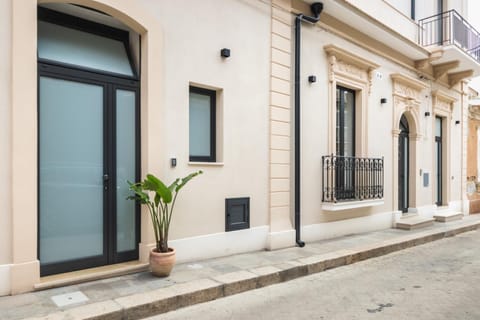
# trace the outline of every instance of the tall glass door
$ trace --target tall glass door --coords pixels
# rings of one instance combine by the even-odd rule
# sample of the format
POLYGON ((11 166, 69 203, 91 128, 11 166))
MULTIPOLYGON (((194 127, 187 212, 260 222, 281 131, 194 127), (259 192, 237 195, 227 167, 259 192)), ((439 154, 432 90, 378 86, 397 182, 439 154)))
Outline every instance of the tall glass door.
POLYGON ((442 195, 442 165, 443 167, 442 156, 442 117, 435 117, 435 149, 434 153, 435 157, 435 168, 436 172, 435 177, 436 177, 435 192, 435 198, 436 196, 435 203, 439 206, 441 206, 443 202, 442 195))
POLYGON ((398 209, 404 213, 408 212, 409 200, 409 128, 407 120, 405 116, 403 115, 400 122, 400 131, 398 143, 398 209))
POLYGON ((64 272, 119 262, 138 258, 139 226, 138 205, 133 201, 125 199, 129 196, 128 181, 137 181, 139 174, 138 124, 139 118, 138 105, 138 88, 129 85, 129 81, 95 75, 89 75, 83 78, 72 77, 65 74, 65 68, 48 66, 49 72, 40 70, 39 85, 39 257, 42 275, 64 272))

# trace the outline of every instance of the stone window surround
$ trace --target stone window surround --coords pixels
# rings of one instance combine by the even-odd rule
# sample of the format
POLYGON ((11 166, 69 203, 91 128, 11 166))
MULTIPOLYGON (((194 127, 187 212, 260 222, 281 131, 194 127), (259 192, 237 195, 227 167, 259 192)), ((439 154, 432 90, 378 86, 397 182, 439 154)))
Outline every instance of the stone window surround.
MULTIPOLYGON (((445 205, 450 201, 450 180, 451 154, 450 150, 451 142, 451 123, 454 104, 457 100, 455 98, 440 90, 436 90, 432 92, 432 99, 433 111, 432 122, 434 127, 435 118, 436 116, 440 117, 445 121, 442 121, 442 173, 443 178, 442 185, 442 198, 445 205)), ((435 143, 432 143, 432 163, 435 163, 434 154, 435 143)), ((432 196, 435 200, 435 188, 433 188, 434 184, 432 184, 432 196)), ((432 174, 432 183, 434 178, 432 174)))
POLYGON ((331 44, 323 47, 327 55, 329 68, 329 83, 328 126, 329 130, 328 141, 328 154, 334 154, 336 150, 336 90, 338 85, 355 91, 355 152, 356 156, 368 156, 368 135, 361 133, 365 133, 368 125, 368 114, 369 96, 371 91, 373 72, 379 65, 331 44))

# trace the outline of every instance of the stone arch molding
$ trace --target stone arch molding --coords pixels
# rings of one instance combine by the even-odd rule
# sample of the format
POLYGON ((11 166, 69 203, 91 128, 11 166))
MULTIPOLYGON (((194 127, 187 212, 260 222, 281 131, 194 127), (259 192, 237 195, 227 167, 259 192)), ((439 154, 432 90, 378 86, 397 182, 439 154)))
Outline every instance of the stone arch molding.
MULTIPOLYGON (((161 85, 163 81, 163 38, 162 27, 152 14, 136 1, 125 0, 23 0, 11 2, 11 36, 12 40, 11 57, 11 138, 12 149, 11 166, 11 241, 8 245, 11 249, 8 255, 8 282, 4 282, 0 274, 0 282, 10 283, 5 290, 12 294, 31 291, 40 280, 40 268, 37 256, 37 217, 37 178, 38 174, 37 161, 38 154, 37 149, 38 134, 37 129, 38 118, 37 111, 37 73, 37 43, 36 20, 38 4, 49 3, 71 3, 81 5, 108 13, 141 35, 141 88, 140 92, 141 124, 141 136, 150 138, 141 140, 141 159, 142 176, 145 172, 158 171, 158 159, 165 158, 162 153, 164 142, 162 137, 166 136, 166 125, 162 116, 164 112, 163 90, 161 85), (25 194, 29 195, 29 201, 25 201, 25 194), (159 130, 153 130, 148 128, 159 128, 159 130)), ((149 249, 148 245, 153 242, 153 233, 148 231, 148 219, 141 219, 141 240, 139 251, 141 261, 147 261, 149 249)))
POLYGON ((410 137, 415 140, 419 141, 421 137, 420 122, 420 103, 421 91, 428 87, 427 85, 420 81, 404 75, 396 73, 391 75, 393 83, 393 104, 394 108, 393 127, 392 133, 396 138, 400 132, 400 120, 403 114, 406 116, 410 127, 410 137))
MULTIPOLYGON (((132 0, 30 0, 31 4, 62 3, 80 5, 104 12, 123 23, 141 36, 141 45, 140 56, 141 66, 140 79, 141 83, 140 92, 141 136, 146 138, 140 140, 141 160, 141 177, 147 172, 158 171, 158 163, 156 159, 164 158, 160 150, 166 149, 158 146, 164 143, 163 137, 168 136, 164 131, 166 127, 161 114, 165 114, 163 99, 163 91, 161 85, 163 81, 163 41, 163 27, 156 17, 143 6, 132 0), (161 128, 154 134, 149 128, 161 128)), ((148 261, 149 252, 155 237, 148 226, 148 219, 141 218, 141 241, 139 245, 139 261, 148 261)))
POLYGON ((392 166, 393 170, 392 183, 392 192, 394 208, 398 208, 398 143, 400 131, 400 120, 403 114, 407 118, 410 133, 409 137, 411 141, 409 148, 409 178, 408 180, 409 208, 415 208, 418 203, 418 191, 420 188, 420 180, 415 173, 418 171, 418 156, 419 140, 421 139, 420 120, 421 91, 428 87, 422 82, 401 74, 396 73, 391 75, 393 86, 393 128, 392 132, 393 138, 393 151, 392 166))
POLYGON ((55 3, 64 3, 75 4, 98 10, 106 13, 117 19, 131 28, 136 32, 143 35, 148 30, 158 30, 158 26, 153 17, 146 11, 139 8, 140 6, 134 4, 134 1, 124 0, 38 0, 38 4, 55 3))

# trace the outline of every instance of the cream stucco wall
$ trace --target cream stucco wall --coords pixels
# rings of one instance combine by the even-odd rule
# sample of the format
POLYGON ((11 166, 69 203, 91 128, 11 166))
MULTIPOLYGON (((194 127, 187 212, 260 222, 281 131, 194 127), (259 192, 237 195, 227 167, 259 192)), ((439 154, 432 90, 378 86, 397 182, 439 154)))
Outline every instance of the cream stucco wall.
MULTIPOLYGON (((42 2, 64 2, 75 3, 105 11, 141 35, 141 136, 142 175, 151 172, 168 181, 200 169, 205 173, 194 179, 179 197, 170 237, 184 252, 179 254, 182 261, 207 257, 198 253, 197 246, 221 247, 215 254, 228 254, 241 251, 294 245, 291 201, 293 197, 292 80, 292 52, 290 0, 261 1, 257 0, 152 1, 144 0, 38 0, 42 2), (188 106, 190 84, 217 90, 218 162, 213 164, 189 163, 188 106), (250 230, 225 234, 225 198, 250 197, 250 230), (219 54, 221 48, 231 48, 231 57, 223 60, 219 54), (170 158, 177 158, 177 167, 170 167, 170 158)), ((336 27, 322 28, 322 22, 317 26, 303 24, 301 49, 302 135, 302 196, 301 203, 302 223, 310 241, 325 237, 391 226, 392 214, 397 211, 396 156, 399 107, 394 104, 394 87, 392 75, 401 74, 420 84, 415 113, 409 116, 413 130, 411 151, 415 159, 411 166, 412 210, 434 210, 434 162, 433 155, 434 97, 432 92, 440 90, 452 98, 449 120, 445 125, 450 137, 448 143, 448 202, 460 202, 462 198, 462 125, 455 125, 455 120, 463 120, 465 103, 459 84, 453 88, 421 78, 413 71, 415 62, 388 56, 381 45, 370 48, 362 43, 363 35, 353 41, 347 40, 349 30, 331 30, 336 27), (362 130, 357 130, 363 157, 384 157, 384 201, 382 205, 333 212, 322 210, 321 195, 322 156, 330 154, 334 145, 332 120, 335 110, 329 79, 329 62, 325 47, 332 44, 354 55, 370 61, 374 69, 363 83, 362 130), (424 188, 420 170, 430 173, 430 185, 424 188), (306 78, 315 74, 318 82, 309 84, 306 78), (327 231, 334 224, 339 233, 327 231), (380 98, 387 98, 387 104, 380 105, 380 98), (423 116, 426 111, 431 113, 430 117, 423 116)), ((37 149, 36 0, 0 2, 0 34, 6 45, 0 47, 0 120, 0 288, 0 294, 30 291, 39 280, 39 264, 37 260, 37 149)), ((153 239, 147 215, 142 214, 140 260, 145 261, 153 239)), ((403 17, 403 21, 407 38, 412 38, 411 21, 403 17)), ((392 21, 400 13, 394 10, 385 20, 392 21)), ((374 10, 373 1, 363 5, 366 10, 374 10)))
MULTIPOLYGON (((271 5, 258 1, 213 1, 193 2, 189 1, 135 2, 120 0, 78 0, 73 2, 107 12, 140 34, 142 38, 141 95, 142 175, 151 171, 168 181, 198 169, 205 173, 185 188, 178 203, 171 233, 171 240, 225 232, 225 197, 250 197, 250 225, 254 233, 269 223, 268 200, 269 180, 268 121, 270 58, 270 39, 271 5), (218 146, 220 163, 210 165, 188 164, 188 90, 190 82, 218 90, 219 129, 218 146), (225 47, 231 49, 232 57, 223 60, 218 53, 225 47), (177 167, 170 168, 171 157, 177 157, 177 167)), ((7 41, 10 36, 15 40, 12 46, 5 46, 8 52, 0 51, 3 61, 7 60, 10 47, 15 58, 13 62, 4 64, 7 68, 12 65, 12 108, 1 108, 2 119, 10 119, 8 112, 12 110, 12 141, 7 134, 2 136, 0 147, 8 150, 10 141, 14 153, 4 152, 13 156, 12 183, 2 195, 8 197, 8 190, 12 190, 12 209, 8 209, 9 201, 2 202, 2 214, 6 213, 5 221, 12 219, 13 228, 7 226, 0 236, 8 238, 0 244, 6 248, 0 252, 0 261, 13 262, 11 270, 12 293, 31 290, 39 275, 37 256, 36 159, 37 123, 36 58, 36 0, 15 2, 11 15, 7 3, 2 3, 8 18, 2 20, 7 41), (8 16, 13 16, 11 33, 8 16), (29 201, 23 201, 24 194, 29 194, 29 201), (12 244, 9 243, 9 230, 12 234, 12 244)), ((153 239, 147 215, 143 215, 140 259, 144 260, 153 239)), ((258 239, 250 250, 263 248, 266 244, 266 233, 262 230, 258 239)), ((8 162, 2 160, 1 173, 8 172, 8 162)), ((236 243, 222 242, 226 249, 236 243)), ((8 121, 2 130, 9 130, 8 121)), ((8 99, 10 95, 4 94, 1 99, 8 99)))
POLYGON ((250 197, 251 228, 268 224, 267 196, 268 186, 268 138, 269 66, 270 42, 265 40, 270 37, 270 6, 257 0, 243 1, 219 1, 211 0, 202 2, 182 1, 143 1, 139 3, 157 19, 164 35, 164 72, 161 83, 155 84, 163 88, 165 111, 160 115, 165 125, 161 139, 166 142, 158 160, 164 166, 151 168, 170 181, 191 171, 201 169, 204 173, 183 190, 177 206, 170 238, 175 239, 221 232, 225 231, 225 198, 238 197, 250 197), (217 145, 221 151, 218 156, 220 165, 206 165, 188 164, 188 94, 189 82, 222 91, 216 108, 224 112, 217 118, 222 128, 217 145), (232 57, 226 59, 220 58, 220 48, 230 48, 232 57), (170 157, 177 157, 177 167, 171 169, 168 165, 170 157))
MULTIPOLYGON (((393 123, 396 119, 391 74, 402 74, 421 84, 425 88, 419 90, 416 123, 410 123, 411 138, 410 149, 412 160, 410 164, 410 204, 413 212, 431 212, 435 209, 434 200, 434 146, 433 127, 434 123, 433 100, 432 91, 441 90, 456 100, 452 105, 451 114, 445 128, 444 135, 450 137, 445 139, 443 146, 448 149, 445 155, 446 166, 443 171, 448 196, 444 195, 444 205, 462 200, 461 192, 462 148, 461 125, 455 125, 455 120, 461 119, 461 96, 460 85, 453 88, 432 81, 419 79, 416 73, 397 64, 391 60, 377 55, 317 26, 303 26, 302 31, 302 69, 301 73, 302 93, 302 218, 304 226, 321 223, 395 212, 397 208, 396 151, 398 147, 392 132, 399 125, 393 123), (330 154, 329 141, 333 135, 329 130, 329 116, 335 109, 335 102, 329 101, 329 94, 328 90, 329 76, 328 58, 323 48, 328 44, 333 44, 356 56, 364 58, 380 66, 372 73, 372 84, 367 106, 362 105, 361 108, 367 108, 367 126, 360 131, 365 135, 368 146, 365 157, 384 157, 384 204, 379 206, 337 211, 333 212, 322 210, 321 195, 322 182, 321 177, 322 173, 321 156, 330 154), (430 173, 429 186, 424 187, 420 171, 430 173), (307 80, 308 75, 316 75, 318 82, 310 84, 307 80), (387 104, 380 105, 380 98, 387 98, 387 104), (423 116, 428 110, 430 117, 423 116)), ((361 133, 357 128, 356 133, 361 133)))
POLYGON ((0 36, 4 43, 0 48, 0 144, 0 240, 0 266, 11 263, 11 190, 11 126, 11 49, 11 5, 10 1, 2 1, 0 4, 0 36))
POLYGON ((10 293, 11 286, 10 271, 12 260, 12 240, 11 195, 11 99, 11 1, 2 1, 0 4, 0 35, 5 43, 0 48, 0 296, 10 293))

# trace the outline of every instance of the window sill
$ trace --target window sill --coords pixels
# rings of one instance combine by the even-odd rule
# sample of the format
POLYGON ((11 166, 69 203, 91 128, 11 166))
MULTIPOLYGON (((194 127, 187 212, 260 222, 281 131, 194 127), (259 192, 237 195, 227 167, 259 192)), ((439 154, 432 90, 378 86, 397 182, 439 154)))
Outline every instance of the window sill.
POLYGON ((349 201, 333 203, 323 202, 322 205, 322 209, 326 211, 339 211, 343 210, 354 209, 364 207, 370 207, 382 205, 384 204, 384 200, 383 198, 381 199, 368 200, 356 201, 349 201))
POLYGON ((190 166, 201 166, 220 167, 224 166, 224 163, 222 162, 199 162, 189 161, 188 164, 190 166))

